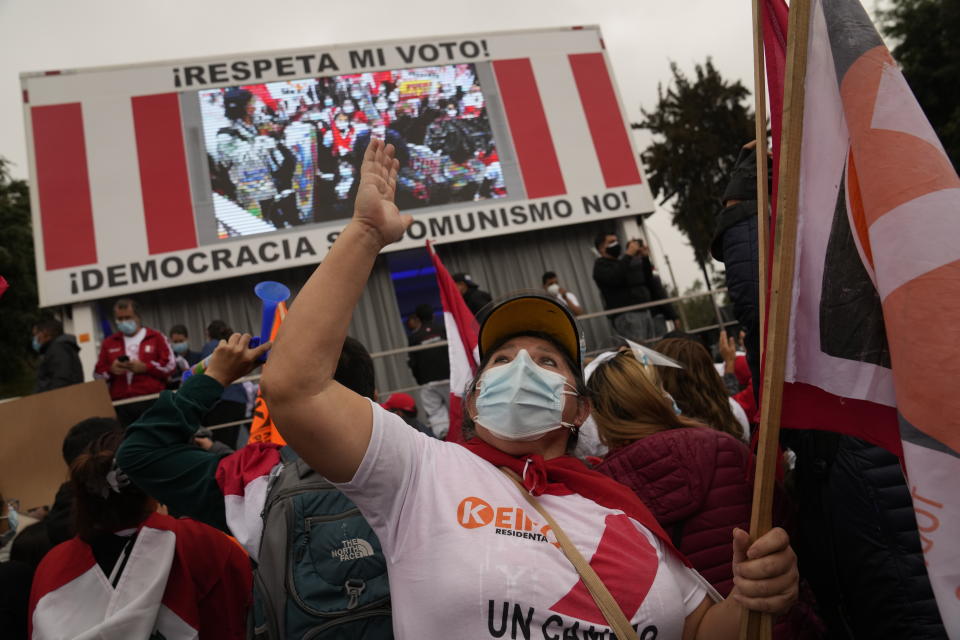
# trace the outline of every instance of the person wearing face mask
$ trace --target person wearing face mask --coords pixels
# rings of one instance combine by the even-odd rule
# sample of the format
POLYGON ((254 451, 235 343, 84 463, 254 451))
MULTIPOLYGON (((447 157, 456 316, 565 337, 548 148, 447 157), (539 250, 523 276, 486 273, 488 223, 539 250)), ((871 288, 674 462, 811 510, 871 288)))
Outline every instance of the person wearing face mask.
POLYGON ((323 140, 323 144, 330 149, 331 154, 335 157, 344 157, 348 156, 352 153, 356 135, 356 131, 352 124, 350 116, 345 111, 341 111, 334 119, 333 127, 325 133, 323 140))
POLYGON ((37 368, 34 394, 83 382, 83 372, 78 353, 79 347, 74 335, 64 334, 62 324, 54 318, 46 317, 37 322, 32 328, 32 349, 41 356, 37 368))
POLYGON ((574 316, 578 316, 584 313, 577 296, 572 292, 566 289, 560 285, 557 274, 552 271, 546 271, 542 277, 542 285, 548 294, 556 298, 572 312, 574 316))
POLYGON ((192 366, 202 359, 201 353, 190 350, 188 329, 182 324, 177 324, 172 327, 168 334, 171 347, 177 359, 183 359, 188 366, 192 366))
MULTIPOLYGON (((651 286, 653 271, 648 248, 639 240, 630 240, 624 249, 615 233, 600 233, 595 239, 594 245, 599 256, 594 264, 593 277, 600 291, 606 310, 646 303, 652 301, 651 286)), ((622 337, 638 341, 654 338, 653 318, 650 309, 640 309, 609 316, 614 328, 622 337)))
POLYGON ((357 505, 377 534, 389 567, 395 636, 399 639, 453 637, 465 639, 503 637, 510 624, 528 637, 531 629, 543 631, 543 637, 578 636, 640 638, 738 638, 740 617, 747 608, 778 614, 792 606, 797 594, 796 563, 785 532, 776 528, 751 543, 745 531, 734 531, 730 552, 736 576, 731 598, 715 603, 711 588, 674 548, 667 534, 632 492, 566 454, 592 407, 582 380, 583 337, 570 311, 550 296, 518 294, 494 305, 479 325, 477 378, 464 390, 465 433, 474 435, 464 445, 436 440, 410 429, 403 420, 334 381, 334 362, 379 251, 402 237, 413 217, 400 214, 393 201, 397 167, 392 148, 375 139, 366 151, 354 216, 308 282, 285 319, 262 377, 262 389, 277 428, 307 464, 330 480, 357 505))
POLYGON ((183 373, 203 358, 200 352, 191 351, 188 339, 188 332, 186 327, 181 324, 176 324, 168 331, 169 341, 175 360, 175 368, 167 384, 167 389, 175 389, 179 386, 183 373))
MULTIPOLYGON (((165 389, 167 380, 175 368, 174 354, 165 336, 157 330, 143 326, 136 301, 129 298, 123 298, 116 301, 113 308, 115 323, 118 331, 104 339, 94 372, 95 376, 106 379, 112 400, 118 400, 157 393, 165 389)), ((116 406, 119 421, 125 425, 129 424, 151 405, 153 399, 116 406)))

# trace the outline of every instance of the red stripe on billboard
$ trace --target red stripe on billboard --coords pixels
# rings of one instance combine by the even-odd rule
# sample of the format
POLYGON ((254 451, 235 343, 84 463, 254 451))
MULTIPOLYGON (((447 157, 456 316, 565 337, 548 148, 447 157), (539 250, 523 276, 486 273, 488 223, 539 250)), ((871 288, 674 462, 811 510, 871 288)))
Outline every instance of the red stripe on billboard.
POLYGON ((89 182, 81 104, 76 103, 32 107, 31 116, 38 194, 46 270, 68 268, 97 262, 96 242, 89 182))
POLYGON ((178 93, 133 97, 132 104, 149 254, 154 254, 194 248, 197 244, 194 216, 183 137, 178 93))
POLYGON ((526 59, 495 60, 493 64, 526 191, 527 198, 532 199, 565 194, 566 188, 530 60, 526 59))
POLYGON ((568 56, 606 186, 610 188, 637 184, 642 181, 615 90, 602 53, 572 54, 568 56))

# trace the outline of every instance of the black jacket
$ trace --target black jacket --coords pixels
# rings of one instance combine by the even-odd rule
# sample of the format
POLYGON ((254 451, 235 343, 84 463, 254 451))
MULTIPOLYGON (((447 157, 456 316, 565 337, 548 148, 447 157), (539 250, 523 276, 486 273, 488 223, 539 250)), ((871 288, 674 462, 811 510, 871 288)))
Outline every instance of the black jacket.
POLYGON ((624 255, 617 259, 601 257, 594 262, 593 278, 599 289, 603 299, 605 309, 610 309, 639 304, 651 301, 651 283, 653 279, 652 265, 649 258, 624 255))
POLYGON ((724 262, 728 292, 733 306, 734 317, 745 332, 745 343, 748 364, 751 372, 755 397, 760 398, 759 325, 759 294, 757 204, 755 200, 747 200, 722 210, 719 216, 718 225, 712 246, 713 257, 724 262))
POLYGON ((926 571, 909 487, 905 482, 897 457, 883 449, 853 437, 815 430, 785 430, 783 442, 797 453, 797 464, 793 485, 800 511, 793 544, 798 554, 800 572, 813 587, 823 620, 831 630, 830 638, 910 638, 914 640, 940 639, 946 636, 926 571))
MULTIPOLYGON (((444 345, 433 349, 428 349, 421 351, 411 352, 408 359, 408 364, 415 379, 418 384, 425 384, 435 381, 448 379, 450 374, 448 350, 444 345)), ((433 322, 424 324, 408 337, 409 346, 416 346, 444 340, 446 336, 443 328, 433 322)))
POLYGON ((472 313, 476 316, 484 306, 491 302, 492 296, 487 292, 481 290, 475 285, 468 287, 467 291, 463 296, 465 302, 472 313))
POLYGON ((78 355, 79 347, 74 336, 67 334, 62 334, 42 347, 40 352, 42 356, 37 369, 37 378, 34 392, 39 393, 83 382, 84 377, 81 363, 78 355))

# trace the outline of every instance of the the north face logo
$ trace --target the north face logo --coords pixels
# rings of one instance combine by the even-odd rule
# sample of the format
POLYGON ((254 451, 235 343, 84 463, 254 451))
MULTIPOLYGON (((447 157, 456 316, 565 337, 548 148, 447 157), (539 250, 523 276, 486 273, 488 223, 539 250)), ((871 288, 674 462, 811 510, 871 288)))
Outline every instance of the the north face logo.
POLYGON ((332 557, 341 561, 354 560, 375 555, 371 544, 368 541, 358 538, 344 540, 342 543, 342 548, 331 550, 332 557))

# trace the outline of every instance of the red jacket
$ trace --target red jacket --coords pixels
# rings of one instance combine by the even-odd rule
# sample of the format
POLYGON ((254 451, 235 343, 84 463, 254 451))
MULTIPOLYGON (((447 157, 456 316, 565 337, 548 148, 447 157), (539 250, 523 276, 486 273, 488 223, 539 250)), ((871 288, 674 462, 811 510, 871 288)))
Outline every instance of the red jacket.
POLYGON ((110 367, 118 358, 126 353, 123 333, 117 332, 107 337, 102 343, 98 360, 94 373, 108 380, 111 398, 115 400, 142 395, 157 393, 165 389, 167 380, 175 367, 175 360, 165 336, 156 330, 145 328, 146 334, 140 344, 138 359, 148 367, 144 374, 134 374, 128 384, 128 374, 115 376, 110 373, 110 367))
MULTIPOLYGON (((741 441, 727 434, 708 428, 683 428, 665 431, 646 437, 610 454, 596 469, 633 489, 671 537, 675 545, 722 595, 727 596, 733 587, 732 568, 732 531, 735 526, 749 531, 752 502, 752 454, 741 441)), ((773 637, 777 640, 795 640, 822 637, 822 624, 813 612, 812 597, 802 592, 801 601, 775 624, 773 637)), ((786 506, 779 495, 775 501, 774 522, 783 525, 786 506)))
POLYGON ((752 501, 752 485, 748 476, 752 456, 744 444, 730 435, 709 428, 685 428, 668 430, 649 436, 611 453, 596 469, 634 490, 671 537, 678 548, 701 574, 725 597, 732 588, 732 529, 736 526, 748 531, 752 501))

